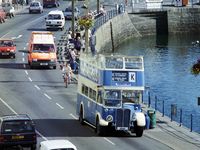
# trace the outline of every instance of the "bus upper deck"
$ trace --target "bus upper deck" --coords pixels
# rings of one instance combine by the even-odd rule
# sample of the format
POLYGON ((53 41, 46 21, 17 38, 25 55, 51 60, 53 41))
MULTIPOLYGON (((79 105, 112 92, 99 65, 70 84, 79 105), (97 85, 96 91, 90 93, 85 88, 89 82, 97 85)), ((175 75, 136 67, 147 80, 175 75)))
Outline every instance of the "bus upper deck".
POLYGON ((93 57, 88 57, 89 54, 81 54, 80 60, 81 62, 85 62, 92 65, 93 66, 103 70, 116 69, 116 70, 119 69, 121 70, 122 69, 126 70, 131 69, 136 69, 144 70, 143 60, 143 56, 132 56, 114 55, 104 55, 100 54, 96 55, 93 57))

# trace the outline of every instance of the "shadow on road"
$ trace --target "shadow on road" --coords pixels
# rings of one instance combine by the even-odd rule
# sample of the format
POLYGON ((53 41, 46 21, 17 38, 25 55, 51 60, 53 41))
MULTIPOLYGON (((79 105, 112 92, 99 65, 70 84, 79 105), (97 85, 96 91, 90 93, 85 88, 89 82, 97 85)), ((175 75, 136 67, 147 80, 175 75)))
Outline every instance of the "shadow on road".
MULTIPOLYGON (((27 68, 27 64, 25 63, 18 63, 14 62, 12 63, 0 63, 0 68, 14 69, 24 69, 27 68), (24 67, 25 64, 25 68, 24 67)), ((1 57, 1 59, 2 59, 2 58, 1 57)))
MULTIPOLYGON (((95 129, 88 125, 81 125, 78 120, 70 119, 35 119, 34 121, 36 125, 36 129, 45 137, 98 137, 94 131, 94 130, 95 129)), ((111 137, 135 137, 135 135, 130 135, 129 133, 121 132, 117 132, 113 130, 108 130, 110 131, 106 131, 106 133, 102 136, 111 137)))

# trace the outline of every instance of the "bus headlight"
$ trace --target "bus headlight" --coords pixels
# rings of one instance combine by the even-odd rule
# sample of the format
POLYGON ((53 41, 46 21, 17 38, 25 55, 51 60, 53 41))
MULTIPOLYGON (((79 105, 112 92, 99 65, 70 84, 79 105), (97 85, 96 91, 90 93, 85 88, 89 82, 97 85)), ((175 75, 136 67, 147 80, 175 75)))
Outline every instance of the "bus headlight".
POLYGON ((134 112, 132 115, 132 120, 135 121, 136 119, 136 114, 134 112))
POLYGON ((109 115, 106 117, 106 121, 111 122, 113 121, 113 116, 109 115))

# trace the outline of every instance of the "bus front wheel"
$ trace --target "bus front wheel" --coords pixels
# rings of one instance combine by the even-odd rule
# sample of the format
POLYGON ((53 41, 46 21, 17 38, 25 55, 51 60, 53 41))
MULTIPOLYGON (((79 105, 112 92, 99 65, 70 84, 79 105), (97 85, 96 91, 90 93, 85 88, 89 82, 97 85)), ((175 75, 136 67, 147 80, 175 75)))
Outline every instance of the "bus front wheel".
POLYGON ((100 136, 103 135, 103 127, 100 125, 99 120, 97 117, 96 123, 96 127, 95 132, 98 133, 96 134, 100 136))
POLYGON ((84 125, 83 112, 83 110, 81 106, 79 117, 79 121, 81 125, 84 125))

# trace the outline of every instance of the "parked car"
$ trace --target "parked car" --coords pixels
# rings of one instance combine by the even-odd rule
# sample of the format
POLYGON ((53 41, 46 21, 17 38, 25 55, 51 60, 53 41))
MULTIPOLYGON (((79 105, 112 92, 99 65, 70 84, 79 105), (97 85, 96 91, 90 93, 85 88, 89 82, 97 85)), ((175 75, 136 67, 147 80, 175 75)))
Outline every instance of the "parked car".
POLYGON ((6 14, 6 16, 9 16, 10 18, 15 16, 14 15, 15 10, 11 3, 2 3, 2 7, 6 14))
POLYGON ((32 120, 27 114, 21 114, 17 115, 13 114, 15 115, 9 115, 0 117, 0 149, 2 150, 5 148, 19 145, 23 147, 30 147, 31 149, 32 150, 36 150, 37 139, 36 134, 34 122, 32 120))
POLYGON ((3 56, 9 56, 13 58, 15 58, 16 49, 16 45, 15 45, 13 40, 11 39, 0 39, 0 55, 3 56))
POLYGON ((6 14, 2 7, 0 5, 0 23, 1 23, 5 22, 6 16, 6 14))
POLYGON ((68 140, 64 140, 60 139, 62 140, 54 140, 42 141, 40 144, 40 150, 77 150, 76 146, 69 141, 68 140))
POLYGON ((35 13, 39 12, 37 13, 42 13, 43 12, 43 8, 42 4, 38 1, 35 1, 31 2, 29 9, 29 13, 37 12, 35 13))
MULTIPOLYGON (((72 19, 72 8, 71 7, 67 7, 63 12, 65 17, 65 19, 72 19)), ((78 20, 79 18, 80 11, 79 10, 76 6, 74 9, 74 16, 75 20, 78 20)))

